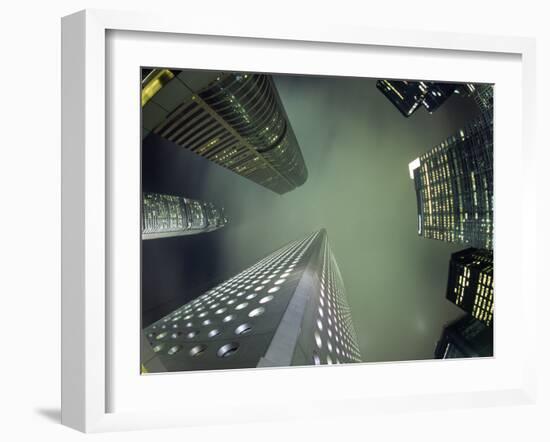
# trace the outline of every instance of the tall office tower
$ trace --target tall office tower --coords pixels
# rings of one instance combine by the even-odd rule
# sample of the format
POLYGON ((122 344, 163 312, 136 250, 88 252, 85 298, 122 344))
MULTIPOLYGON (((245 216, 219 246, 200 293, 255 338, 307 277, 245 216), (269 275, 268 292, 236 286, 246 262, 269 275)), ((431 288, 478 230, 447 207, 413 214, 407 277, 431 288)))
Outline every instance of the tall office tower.
POLYGON ((431 82, 429 84, 428 91, 424 97, 422 104, 430 114, 434 112, 451 96, 456 93, 459 93, 459 89, 457 89, 460 85, 452 83, 439 83, 431 82))
POLYGON ((443 83, 418 81, 392 80, 378 80, 376 86, 405 117, 408 117, 416 111, 420 105, 424 106, 430 114, 439 108, 461 85, 452 83, 443 83))
POLYGON ((452 254, 450 262, 446 298, 451 301, 475 318, 487 325, 492 325, 493 320, 494 300, 493 293, 494 289, 493 274, 493 252, 488 250, 469 248, 452 254))
POLYGON ((144 332, 149 347, 142 350, 142 363, 147 371, 177 371, 343 363, 360 362, 361 358, 340 271, 328 243, 327 235, 324 229, 286 245, 235 276, 174 311, 146 328, 144 332))
POLYGON ((414 182, 416 192, 418 212, 418 234, 427 238, 465 244, 480 248, 492 249, 493 245, 493 119, 492 112, 487 111, 477 118, 460 131, 409 164, 409 173, 414 182))
POLYGON ((493 356, 493 328, 488 326, 468 315, 465 316, 451 323, 444 328, 440 339, 437 343, 434 356, 438 359, 463 358, 472 357, 486 357, 493 356))
POLYGON ((162 137, 237 173, 279 194, 283 194, 303 184, 307 178, 307 169, 299 146, 271 76, 261 74, 229 73, 206 71, 182 71, 159 69, 149 73, 142 82, 142 115, 143 137, 152 132, 162 137))
POLYGON ((195 234, 217 230, 227 224, 228 221, 224 214, 223 208, 218 209, 212 203, 193 200, 179 196, 150 193, 144 193, 142 207, 142 239, 146 240, 160 238, 195 234))
POLYGON ((474 100, 478 107, 482 111, 488 111, 493 109, 493 96, 494 86, 493 84, 473 83, 466 83, 459 86, 456 91, 458 93, 462 96, 474 100))
POLYGON ((475 89, 472 94, 472 96, 481 111, 492 111, 493 107, 493 96, 494 86, 487 84, 479 84, 475 85, 475 89))

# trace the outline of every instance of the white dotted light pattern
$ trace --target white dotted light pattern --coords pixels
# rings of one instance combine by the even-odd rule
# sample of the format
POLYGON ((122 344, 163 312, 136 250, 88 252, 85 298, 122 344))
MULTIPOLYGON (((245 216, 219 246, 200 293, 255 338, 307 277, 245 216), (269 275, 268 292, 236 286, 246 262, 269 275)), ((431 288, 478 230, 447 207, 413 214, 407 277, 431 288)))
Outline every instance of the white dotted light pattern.
MULTIPOLYGON (((192 301, 187 303, 145 329, 144 333, 155 354, 155 358, 165 367, 164 371, 208 370, 215 369, 256 367, 268 347, 274 332, 277 328, 314 249, 312 245, 319 242, 320 232, 316 232, 299 241, 293 241, 232 278, 213 288, 192 301)), ((148 368, 146 360, 144 364, 149 371, 156 371, 148 368)))

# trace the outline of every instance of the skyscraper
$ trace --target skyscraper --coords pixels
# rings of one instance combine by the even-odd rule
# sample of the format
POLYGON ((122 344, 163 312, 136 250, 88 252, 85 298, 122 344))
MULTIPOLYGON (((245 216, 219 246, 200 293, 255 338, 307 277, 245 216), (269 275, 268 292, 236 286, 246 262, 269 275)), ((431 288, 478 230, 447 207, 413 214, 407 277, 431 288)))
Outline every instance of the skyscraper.
POLYGON ((478 107, 480 111, 487 111, 493 109, 493 103, 494 85, 481 83, 477 84, 473 83, 466 83, 461 85, 457 89, 457 93, 464 97, 474 100, 478 107))
POLYGON ((271 76, 262 74, 230 73, 203 71, 154 69, 142 80, 142 119, 143 137, 152 132, 160 136, 237 173, 279 194, 283 194, 303 184, 307 178, 307 169, 299 146, 271 76))
POLYGON ((494 308, 493 255, 493 251, 471 248, 469 248, 452 254, 450 262, 446 298, 452 302, 476 319, 487 325, 492 325, 494 308))
POLYGON ((414 113, 421 105, 431 114, 440 107, 461 85, 452 83, 443 83, 418 81, 396 80, 378 80, 376 86, 401 113, 403 116, 408 117, 414 113))
POLYGON ((144 333, 153 352, 142 351, 142 363, 147 371, 173 371, 346 363, 361 361, 358 345, 340 271, 328 243, 327 235, 324 229, 286 245, 240 273, 162 318, 145 329, 144 333))
POLYGON ((485 325, 469 315, 465 316, 447 325, 443 330, 442 335, 436 346, 434 357, 437 359, 463 358, 470 357, 486 357, 493 356, 493 328, 485 325))
POLYGON ((481 84, 475 85, 475 89, 472 93, 472 96, 481 111, 488 111, 493 109, 493 100, 494 86, 487 84, 481 84))
POLYGON ((422 102, 422 103, 425 108, 430 114, 434 112, 450 97, 455 93, 459 93, 458 84, 450 83, 441 83, 431 82, 427 84, 429 85, 428 90, 422 102))
POLYGON ((491 111, 486 111, 460 131, 409 164, 410 177, 414 180, 418 211, 418 234, 424 237, 468 245, 480 248, 492 249, 493 245, 493 117, 491 111))
POLYGON ((219 209, 211 203, 194 200, 179 196, 150 193, 144 193, 142 205, 142 239, 146 240, 151 239, 196 234, 216 230, 224 226, 228 221, 223 212, 223 208, 219 209))

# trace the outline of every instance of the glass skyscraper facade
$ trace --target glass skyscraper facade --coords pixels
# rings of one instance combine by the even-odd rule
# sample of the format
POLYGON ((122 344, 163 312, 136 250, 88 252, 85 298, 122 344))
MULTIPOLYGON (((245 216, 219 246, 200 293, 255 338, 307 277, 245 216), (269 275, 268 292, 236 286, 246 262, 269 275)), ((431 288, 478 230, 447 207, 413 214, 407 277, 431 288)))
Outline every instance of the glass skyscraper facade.
POLYGON ((447 325, 443 330, 441 338, 437 343, 434 355, 436 359, 468 358, 471 357, 488 357, 493 356, 493 328, 487 326, 480 321, 466 314, 465 316, 447 325))
POLYGON ((475 247, 489 249, 493 249, 493 120, 492 111, 486 111, 464 128, 409 164, 410 177, 414 180, 418 211, 418 234, 424 237, 469 245, 475 247))
POLYGON ((376 86, 400 112, 403 116, 408 117, 414 113, 422 105, 430 114, 438 109, 453 93, 457 92, 461 85, 452 83, 444 83, 417 81, 396 80, 378 80, 376 86))
POLYGON ((493 109, 493 100, 494 86, 486 84, 475 85, 475 89, 472 93, 472 96, 481 111, 488 111, 493 109))
POLYGON ((481 249, 469 248, 452 254, 450 260, 448 281, 446 298, 468 313, 476 319, 487 325, 492 325, 493 321, 494 305, 493 257, 493 251, 481 249))
POLYGON ((186 304, 144 329, 142 345, 142 367, 146 372, 198 370, 349 363, 362 361, 340 271, 330 248, 325 229, 286 245, 245 270, 186 304))
POLYGON ((428 90, 423 99, 422 104, 429 113, 433 113, 450 97, 455 93, 459 92, 458 85, 453 83, 440 83, 430 82, 429 85, 428 90))
POLYGON ((153 193, 144 193, 142 204, 142 239, 146 240, 160 238, 196 234, 216 230, 226 225, 228 221, 224 214, 223 208, 218 208, 211 203, 194 200, 178 196, 153 193))
POLYGON ((160 136, 237 173, 279 194, 283 194, 305 183, 308 173, 300 148, 271 76, 262 74, 228 73, 207 71, 175 70, 160 69, 149 72, 142 82, 142 117, 143 137, 152 132, 160 136))

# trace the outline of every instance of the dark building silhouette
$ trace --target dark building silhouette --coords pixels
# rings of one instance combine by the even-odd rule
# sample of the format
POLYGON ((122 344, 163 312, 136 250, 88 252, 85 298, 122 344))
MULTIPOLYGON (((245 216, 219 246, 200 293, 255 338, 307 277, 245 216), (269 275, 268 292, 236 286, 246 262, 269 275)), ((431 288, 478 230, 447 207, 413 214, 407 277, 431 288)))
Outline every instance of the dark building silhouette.
POLYGON ((152 132, 164 138, 237 173, 279 194, 283 194, 303 184, 307 178, 307 169, 299 146, 271 76, 262 74, 234 73, 203 71, 156 69, 147 73, 142 82, 142 120, 143 138, 152 132))
POLYGON ((392 80, 378 80, 376 86, 400 112, 404 117, 409 117, 419 106, 421 104, 427 90, 428 89, 419 82, 392 80))
POLYGON ((425 108, 430 114, 434 112, 450 97, 454 94, 459 92, 458 85, 453 83, 440 83, 430 82, 429 85, 428 90, 424 97, 422 104, 425 108))
POLYGON ((472 94, 472 96, 481 111, 492 111, 493 107, 493 97, 494 89, 493 85, 483 84, 475 85, 475 88, 472 94))
POLYGON ((452 94, 460 92, 461 84, 420 81, 393 80, 378 80, 376 86, 400 112, 403 116, 408 117, 414 113, 421 105, 431 114, 440 107, 452 94))
POLYGON ((493 356, 493 328, 488 326, 468 315, 465 316, 451 323, 444 328, 441 337, 436 346, 434 357, 437 359, 465 358, 472 357, 488 357, 493 356))
POLYGON ((142 239, 146 240, 169 237, 196 234, 216 230, 226 225, 228 221, 224 214, 223 208, 218 209, 212 203, 193 200, 179 196, 150 193, 144 193, 142 204, 142 239))
POLYGON ((145 329, 141 363, 147 372, 242 368, 360 362, 361 358, 340 272, 329 246, 325 229, 284 246, 240 273, 162 318, 145 329))
POLYGON ((493 101, 494 85, 490 84, 481 84, 467 83, 461 85, 457 88, 457 92, 462 96, 474 100, 479 110, 483 112, 493 110, 493 101))
POLYGON ((493 253, 492 251, 481 249, 469 248, 452 254, 450 262, 446 298, 451 301, 475 318, 487 325, 492 325, 494 308, 493 253))
POLYGON ((493 117, 491 111, 486 111, 455 134, 409 164, 410 177, 414 180, 418 211, 418 234, 424 237, 489 249, 493 249, 493 117))

